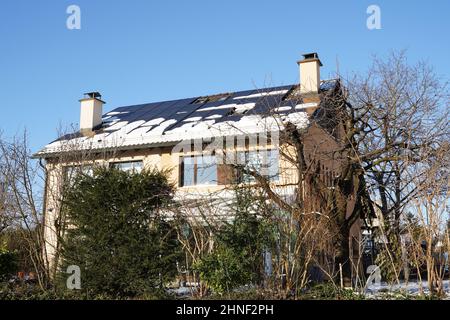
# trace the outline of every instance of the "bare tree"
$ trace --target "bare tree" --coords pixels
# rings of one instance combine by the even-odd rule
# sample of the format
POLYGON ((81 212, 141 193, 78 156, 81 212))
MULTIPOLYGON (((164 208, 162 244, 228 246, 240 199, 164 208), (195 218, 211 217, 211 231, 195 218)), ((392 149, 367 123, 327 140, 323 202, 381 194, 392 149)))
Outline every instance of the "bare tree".
MULTIPOLYGON (((290 118, 281 120, 279 154, 289 164, 285 170, 292 179, 283 186, 275 184, 255 170, 240 166, 234 168, 254 177, 258 188, 262 188, 270 201, 294 219, 299 229, 295 231, 301 235, 301 228, 309 228, 302 220, 306 216, 315 212, 328 218, 331 222, 329 231, 334 230, 332 240, 334 270, 338 269, 343 278, 343 286, 351 286, 353 256, 358 254, 358 239, 352 239, 352 229, 363 219, 374 216, 374 207, 382 212, 390 241, 396 245, 400 243, 399 234, 400 219, 405 206, 417 193, 421 177, 425 182, 426 172, 417 172, 414 182, 408 173, 416 163, 420 163, 434 155, 445 140, 449 139, 448 113, 448 99, 447 84, 441 81, 426 63, 408 64, 404 52, 391 54, 387 60, 375 58, 374 63, 368 73, 346 81, 340 80, 334 90, 322 91, 318 97, 303 97, 292 92, 284 101, 275 101, 265 97, 268 107, 276 110, 292 101, 299 104, 315 98, 321 105, 310 117, 311 125, 306 129, 299 128, 290 118), (285 195, 279 192, 280 187, 292 187, 293 195, 288 202, 285 195), (326 134, 318 134, 317 127, 325 130, 326 134)), ((392 260, 402 259, 393 254, 392 260)), ((280 119, 275 112, 272 117, 280 119)))
POLYGON ((14 138, 11 142, 0 140, 0 157, 2 161, 0 168, 0 179, 3 183, 3 191, 6 196, 5 206, 7 209, 5 213, 10 221, 10 226, 15 228, 23 239, 27 247, 28 257, 32 263, 33 267, 36 272, 37 280, 42 289, 46 288, 49 280, 48 265, 42 252, 45 247, 43 232, 42 207, 42 193, 37 190, 42 190, 44 178, 42 169, 37 161, 30 161, 31 154, 28 146, 26 132, 23 136, 14 138))
POLYGON ((407 225, 407 232, 403 232, 408 238, 411 244, 409 253, 412 256, 411 263, 418 271, 419 277, 423 266, 425 266, 428 288, 431 295, 444 295, 443 281, 446 271, 447 258, 445 254, 449 249, 449 236, 446 224, 448 217, 448 205, 450 197, 450 182, 448 169, 450 164, 450 160, 449 156, 450 152, 449 145, 445 144, 436 151, 433 152, 434 156, 415 166, 419 166, 418 171, 426 170, 426 177, 420 176, 415 176, 411 178, 411 182, 417 182, 416 194, 408 205, 408 209, 415 218, 413 224, 407 225))
POLYGON ((428 174, 424 166, 416 166, 431 158, 437 159, 436 155, 443 143, 449 142, 450 132, 448 122, 448 111, 449 96, 447 83, 440 80, 430 66, 423 62, 411 65, 407 61, 405 52, 394 52, 385 60, 375 58, 373 65, 366 75, 356 77, 347 83, 348 93, 348 103, 349 127, 346 131, 346 139, 351 142, 348 147, 356 150, 350 162, 360 167, 367 182, 373 205, 380 211, 383 217, 385 238, 390 244, 383 249, 384 252, 391 251, 388 256, 397 280, 400 272, 394 270, 398 267, 406 265, 406 261, 402 261, 402 252, 400 236, 401 231, 400 223, 406 207, 416 195, 422 183, 426 181, 428 174))
POLYGON ((178 238, 185 256, 185 260, 179 263, 180 280, 188 283, 193 295, 201 297, 207 293, 208 288, 201 280, 198 273, 193 270, 195 265, 206 255, 212 251, 214 246, 213 239, 214 235, 227 218, 222 212, 223 206, 226 201, 223 196, 219 194, 199 195, 195 197, 190 197, 181 193, 177 193, 175 201, 171 210, 175 220, 176 224, 178 238))
POLYGON ((63 137, 58 150, 53 156, 48 156, 46 161, 33 159, 33 155, 28 145, 27 132, 20 136, 16 136, 9 140, 0 139, 0 222, 3 227, 13 227, 24 242, 40 288, 44 290, 50 287, 58 271, 61 239, 68 227, 68 223, 61 209, 65 189, 72 178, 71 176, 91 167, 106 158, 114 156, 115 148, 107 152, 93 152, 89 147, 83 146, 75 139, 70 139, 65 135, 61 133, 57 136, 63 137))
POLYGON ((374 202, 393 229, 398 233, 401 213, 404 206, 414 195, 420 185, 415 179, 415 187, 411 188, 411 178, 405 175, 407 170, 416 163, 423 161, 432 155, 444 141, 448 141, 450 134, 448 123, 448 110, 449 96, 447 84, 441 82, 430 66, 423 62, 412 65, 408 64, 405 52, 393 53, 385 61, 375 57, 374 63, 367 75, 348 82, 349 100, 355 112, 353 119, 355 123, 355 132, 354 136, 358 135, 357 145, 361 154, 360 159, 367 177, 370 182, 370 188, 380 201, 374 202))

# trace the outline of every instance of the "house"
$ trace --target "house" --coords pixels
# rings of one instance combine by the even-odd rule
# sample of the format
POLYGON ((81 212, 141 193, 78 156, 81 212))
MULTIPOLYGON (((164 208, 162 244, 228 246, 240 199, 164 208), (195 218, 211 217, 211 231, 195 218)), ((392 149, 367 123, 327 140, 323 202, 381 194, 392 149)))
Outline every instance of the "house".
MULTIPOLYGON (((237 182, 228 162, 231 153, 234 162, 246 165, 251 164, 263 175, 269 178, 270 182, 278 192, 284 192, 287 199, 293 194, 299 178, 296 170, 286 157, 290 150, 279 137, 288 125, 304 132, 304 145, 309 161, 317 160, 317 177, 328 187, 333 188, 333 175, 339 174, 339 161, 330 157, 316 160, 316 154, 330 154, 339 148, 339 137, 343 133, 339 123, 334 123, 332 117, 325 123, 326 106, 322 103, 325 96, 332 95, 341 90, 339 80, 320 80, 320 68, 322 64, 316 52, 304 55, 298 63, 301 82, 297 84, 175 100, 119 107, 103 114, 104 103, 99 92, 89 92, 81 101, 80 129, 76 132, 64 135, 44 147, 35 156, 45 160, 47 171, 45 213, 45 235, 47 244, 46 253, 52 261, 57 248, 59 199, 63 181, 76 167, 89 171, 93 164, 115 166, 124 170, 140 170, 146 167, 155 167, 159 169, 170 169, 171 180, 177 187, 177 198, 197 199, 219 193, 226 194, 228 185, 237 182)), ((352 236, 359 240, 359 223, 352 228, 352 236)), ((218 204, 217 210, 226 210, 218 204)))

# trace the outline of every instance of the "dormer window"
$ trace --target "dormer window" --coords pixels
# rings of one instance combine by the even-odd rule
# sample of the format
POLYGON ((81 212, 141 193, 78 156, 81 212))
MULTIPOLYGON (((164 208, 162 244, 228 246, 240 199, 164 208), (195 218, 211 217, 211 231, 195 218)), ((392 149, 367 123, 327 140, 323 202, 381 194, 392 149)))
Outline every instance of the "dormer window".
POLYGON ((219 94, 215 95, 207 96, 200 97, 196 99, 191 103, 193 104, 202 104, 214 102, 223 101, 227 100, 231 95, 228 93, 224 93, 226 94, 219 94))

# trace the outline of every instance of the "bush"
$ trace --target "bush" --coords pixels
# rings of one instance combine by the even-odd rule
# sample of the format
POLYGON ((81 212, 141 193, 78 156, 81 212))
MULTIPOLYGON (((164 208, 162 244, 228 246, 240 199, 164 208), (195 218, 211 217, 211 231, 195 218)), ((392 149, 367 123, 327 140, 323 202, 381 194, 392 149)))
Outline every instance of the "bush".
POLYGON ((300 299, 309 300, 364 300, 365 296, 356 292, 351 289, 342 289, 338 287, 334 284, 330 282, 325 282, 313 286, 300 295, 300 299))
POLYGON ((10 251, 14 253, 17 270, 24 271, 35 271, 35 266, 33 262, 32 255, 30 255, 30 241, 36 246, 40 225, 36 225, 34 226, 29 226, 29 229, 24 226, 19 226, 11 227, 3 231, 0 237, 0 243, 4 240, 6 248, 10 251))
POLYGON ((234 252, 231 248, 222 246, 202 259, 199 263, 194 266, 194 269, 200 274, 200 278, 216 293, 221 294, 228 292, 240 285, 246 284, 252 280, 252 274, 245 262, 245 258, 239 253, 234 252))
MULTIPOLYGON (((171 223, 164 220, 159 211, 170 203, 174 188, 169 184, 165 174, 157 171, 144 171, 140 173, 128 173, 114 169, 101 168, 95 170, 93 176, 79 175, 65 194, 63 208, 71 225, 63 242, 63 272, 70 265, 78 265, 81 270, 81 287, 89 295, 104 295, 115 298, 142 295, 160 295, 164 284, 172 279, 177 274, 176 261, 179 255, 179 249, 175 231, 171 223)), ((67 274, 61 273, 61 279, 64 286, 67 274)))
POLYGON ((381 274, 383 279, 385 279, 389 283, 393 283, 399 278, 403 268, 404 264, 402 260, 401 242, 395 234, 388 235, 389 245, 381 248, 375 260, 376 265, 380 266, 381 274))
POLYGON ((263 251, 272 246, 273 238, 273 230, 262 217, 258 217, 256 213, 254 196, 247 190, 237 190, 235 208, 235 217, 231 223, 227 223, 218 230, 216 232, 214 239, 216 246, 213 252, 205 256, 195 266, 195 270, 199 272, 201 280, 205 282, 215 293, 222 294, 243 285, 259 283, 263 278, 264 271, 263 260, 263 251))
POLYGON ((100 295, 89 295, 86 291, 70 290, 51 287, 44 290, 34 283, 18 282, 5 282, 0 284, 0 300, 38 300, 36 301, 45 300, 109 300, 114 299, 114 297, 98 294, 100 295))
POLYGON ((0 281, 5 280, 6 280, 15 274, 17 271, 18 266, 17 265, 17 257, 15 253, 10 251, 6 248, 6 244, 4 244, 0 243, 0 281))

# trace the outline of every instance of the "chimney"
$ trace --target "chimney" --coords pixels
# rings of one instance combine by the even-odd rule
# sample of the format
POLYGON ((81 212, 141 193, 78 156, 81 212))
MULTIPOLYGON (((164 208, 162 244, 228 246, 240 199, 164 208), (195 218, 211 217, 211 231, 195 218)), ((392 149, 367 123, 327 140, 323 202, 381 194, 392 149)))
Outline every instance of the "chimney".
POLYGON ((89 92, 84 94, 84 97, 80 101, 81 105, 80 120, 80 132, 84 135, 89 135, 93 134, 94 130, 101 125, 102 119, 103 105, 105 102, 101 100, 101 94, 98 92, 89 92))
POLYGON ((298 61, 297 64, 299 65, 300 77, 300 93, 304 95, 307 94, 316 94, 319 92, 320 84, 320 68, 322 65, 317 53, 311 53, 303 54, 303 60, 298 61))

